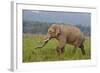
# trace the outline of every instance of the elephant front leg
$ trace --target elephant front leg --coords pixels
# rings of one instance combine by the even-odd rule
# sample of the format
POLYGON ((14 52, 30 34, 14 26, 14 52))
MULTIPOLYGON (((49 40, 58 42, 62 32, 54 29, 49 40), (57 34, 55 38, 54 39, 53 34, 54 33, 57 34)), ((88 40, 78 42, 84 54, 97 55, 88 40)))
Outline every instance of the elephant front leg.
POLYGON ((63 53, 64 51, 65 46, 65 42, 59 42, 58 46, 57 46, 56 50, 59 55, 63 53))
POLYGON ((60 49, 58 45, 56 49, 58 55, 60 55, 61 50, 60 49))

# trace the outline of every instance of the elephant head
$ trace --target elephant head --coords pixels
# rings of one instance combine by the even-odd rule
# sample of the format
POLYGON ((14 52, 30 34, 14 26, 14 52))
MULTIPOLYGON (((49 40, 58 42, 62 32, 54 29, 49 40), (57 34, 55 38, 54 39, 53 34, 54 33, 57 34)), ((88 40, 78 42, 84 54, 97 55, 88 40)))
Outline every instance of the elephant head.
POLYGON ((38 46, 37 48, 41 48, 45 46, 48 41, 53 38, 56 38, 60 35, 61 31, 60 26, 56 24, 52 24, 54 25, 50 26, 50 28, 49 28, 45 38, 44 37, 44 42, 43 40, 44 44, 42 46, 38 46))
POLYGON ((48 32, 46 38, 47 39, 56 38, 61 32, 60 26, 55 24, 53 24, 48 30, 48 32))

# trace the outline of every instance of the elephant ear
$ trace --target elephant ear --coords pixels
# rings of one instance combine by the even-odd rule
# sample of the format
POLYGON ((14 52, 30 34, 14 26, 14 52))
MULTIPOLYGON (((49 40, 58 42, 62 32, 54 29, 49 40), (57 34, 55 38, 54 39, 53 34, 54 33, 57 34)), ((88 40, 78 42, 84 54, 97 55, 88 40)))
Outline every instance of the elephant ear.
POLYGON ((55 27, 56 31, 56 36, 57 36, 61 33, 61 29, 59 25, 56 25, 56 29, 55 27))

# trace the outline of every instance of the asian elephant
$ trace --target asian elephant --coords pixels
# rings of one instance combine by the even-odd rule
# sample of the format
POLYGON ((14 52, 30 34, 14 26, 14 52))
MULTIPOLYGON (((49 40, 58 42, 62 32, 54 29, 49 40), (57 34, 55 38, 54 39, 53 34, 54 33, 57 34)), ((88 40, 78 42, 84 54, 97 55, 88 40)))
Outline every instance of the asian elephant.
POLYGON ((49 27, 48 32, 44 41, 44 44, 42 46, 38 46, 37 48, 41 48, 45 46, 48 41, 53 38, 56 38, 58 41, 58 45, 56 49, 57 53, 60 54, 64 52, 64 48, 66 44, 70 44, 74 46, 76 47, 74 48, 80 48, 83 55, 85 55, 84 45, 83 44, 85 40, 85 39, 82 33, 79 28, 78 28, 73 25, 69 25, 57 24, 53 24, 49 27))

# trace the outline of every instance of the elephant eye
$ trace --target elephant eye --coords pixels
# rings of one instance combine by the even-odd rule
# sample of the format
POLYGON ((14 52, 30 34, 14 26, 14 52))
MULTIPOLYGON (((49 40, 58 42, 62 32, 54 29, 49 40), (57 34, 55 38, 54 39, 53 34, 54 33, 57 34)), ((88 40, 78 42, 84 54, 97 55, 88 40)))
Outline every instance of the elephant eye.
POLYGON ((54 31, 53 30, 49 30, 49 33, 54 33, 54 31))
POLYGON ((49 33, 52 33, 50 30, 49 33))

